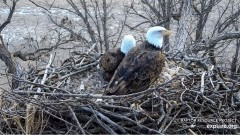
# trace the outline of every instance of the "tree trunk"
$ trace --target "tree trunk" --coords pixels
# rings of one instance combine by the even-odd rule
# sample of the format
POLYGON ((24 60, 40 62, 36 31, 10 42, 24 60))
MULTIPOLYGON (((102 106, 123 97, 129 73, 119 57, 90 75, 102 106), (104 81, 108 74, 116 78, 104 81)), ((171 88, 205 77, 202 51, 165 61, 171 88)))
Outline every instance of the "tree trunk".
POLYGON ((236 45, 235 55, 233 57, 231 65, 231 77, 232 79, 236 79, 236 74, 238 73, 237 68, 238 59, 239 55, 238 57, 240 48, 240 42, 238 38, 236 45))
POLYGON ((102 36, 104 36, 105 50, 106 51, 110 50, 109 49, 108 38, 107 36, 108 34, 107 31, 108 33, 107 26, 107 5, 106 0, 103 0, 103 22, 102 20, 103 24, 103 31, 104 35, 102 36))
POLYGON ((18 87, 19 83, 19 81, 13 76, 17 76, 17 67, 13 60, 12 59, 10 52, 8 50, 4 44, 2 37, 0 36, 1 41, 0 46, 0 59, 5 63, 8 68, 8 73, 12 74, 13 75, 12 80, 12 89, 16 89, 18 87))
POLYGON ((188 33, 187 29, 188 30, 191 25, 191 14, 192 16, 191 9, 191 2, 193 1, 189 0, 184 0, 183 5, 182 11, 181 15, 182 15, 180 19, 179 24, 178 30, 176 35, 174 47, 175 46, 177 47, 173 49, 176 49, 178 51, 184 51, 184 49, 187 49, 185 45, 186 45, 188 37, 189 37, 188 33))

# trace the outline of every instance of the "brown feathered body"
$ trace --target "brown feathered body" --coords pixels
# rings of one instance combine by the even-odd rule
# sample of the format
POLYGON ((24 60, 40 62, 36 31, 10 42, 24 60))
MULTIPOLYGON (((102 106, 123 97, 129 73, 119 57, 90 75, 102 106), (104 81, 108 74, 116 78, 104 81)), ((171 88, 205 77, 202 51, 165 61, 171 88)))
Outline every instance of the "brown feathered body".
POLYGON ((118 48, 115 50, 106 52, 102 55, 100 60, 99 63, 99 64, 102 69, 101 73, 103 77, 104 80, 109 81, 110 81, 115 71, 123 59, 125 55, 123 52, 121 52, 120 48, 118 48))
POLYGON ((146 41, 140 45, 136 46, 132 49, 129 52, 122 61, 115 72, 105 92, 106 95, 121 95, 128 94, 141 91, 148 89, 151 84, 156 80, 158 76, 161 72, 164 65, 165 60, 165 56, 160 49, 150 44, 146 41))

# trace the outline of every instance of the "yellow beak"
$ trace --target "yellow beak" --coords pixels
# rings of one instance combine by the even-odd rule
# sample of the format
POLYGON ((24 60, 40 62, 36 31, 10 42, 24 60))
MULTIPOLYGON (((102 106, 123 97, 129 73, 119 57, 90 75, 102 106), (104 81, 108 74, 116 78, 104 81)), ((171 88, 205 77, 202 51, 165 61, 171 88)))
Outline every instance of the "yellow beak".
POLYGON ((165 30, 164 32, 163 30, 163 35, 165 36, 169 36, 173 33, 169 30, 165 30))

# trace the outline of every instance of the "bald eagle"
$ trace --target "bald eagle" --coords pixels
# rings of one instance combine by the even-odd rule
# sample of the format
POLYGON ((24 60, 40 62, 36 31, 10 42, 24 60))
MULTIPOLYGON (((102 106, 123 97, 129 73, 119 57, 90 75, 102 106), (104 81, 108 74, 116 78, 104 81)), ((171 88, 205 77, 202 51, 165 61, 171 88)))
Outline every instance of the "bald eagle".
POLYGON ((116 70, 105 91, 106 96, 107 95, 121 95, 128 94, 141 91, 148 89, 151 84, 156 80, 164 65, 165 60, 165 56, 162 52, 163 37, 165 36, 169 36, 171 32, 163 27, 157 26, 154 27, 152 27, 147 31, 146 36, 146 41, 141 44, 136 46, 129 51, 129 52, 122 61, 116 70))
POLYGON ((114 73, 118 66, 121 62, 125 56, 129 51, 131 49, 136 45, 136 41, 134 37, 131 35, 125 35, 122 41, 121 47, 114 50, 108 51, 103 54, 99 62, 99 65, 102 69, 102 75, 104 80, 109 81, 112 77, 114 73))

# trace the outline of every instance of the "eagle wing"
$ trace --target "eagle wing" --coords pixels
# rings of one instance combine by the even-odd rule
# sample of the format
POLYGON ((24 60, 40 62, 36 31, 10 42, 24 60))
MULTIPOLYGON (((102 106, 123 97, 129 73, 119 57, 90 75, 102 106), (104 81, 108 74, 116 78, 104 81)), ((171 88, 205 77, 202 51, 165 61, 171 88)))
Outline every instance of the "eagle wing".
POLYGON ((148 51, 142 51, 136 56, 135 57, 131 55, 131 53, 126 56, 115 72, 105 92, 106 94, 111 95, 113 94, 118 95, 128 94, 131 93, 145 90, 145 89, 149 88, 150 84, 156 80, 164 65, 165 58, 163 53, 159 51, 152 51, 154 52, 148 51))
POLYGON ((100 70, 100 74, 105 81, 109 82, 111 79, 114 73, 114 71, 110 72, 106 72, 105 70, 100 70))
POLYGON ((119 51, 111 51, 104 53, 101 58, 99 62, 101 68, 102 67, 105 71, 109 72, 107 71, 114 71, 116 70, 118 66, 121 62, 124 57, 124 54, 120 54, 122 53, 119 51))

